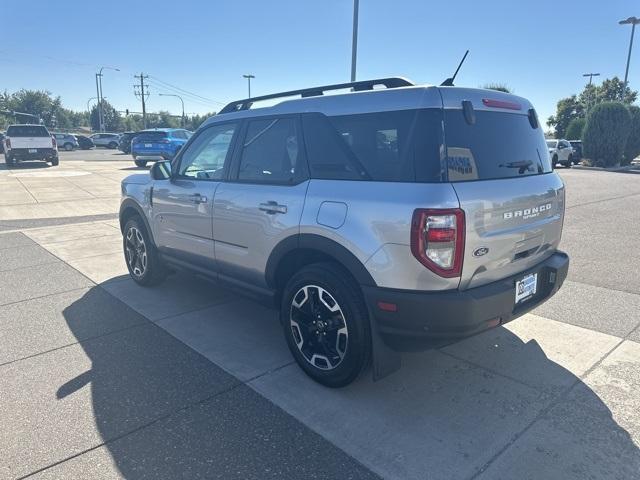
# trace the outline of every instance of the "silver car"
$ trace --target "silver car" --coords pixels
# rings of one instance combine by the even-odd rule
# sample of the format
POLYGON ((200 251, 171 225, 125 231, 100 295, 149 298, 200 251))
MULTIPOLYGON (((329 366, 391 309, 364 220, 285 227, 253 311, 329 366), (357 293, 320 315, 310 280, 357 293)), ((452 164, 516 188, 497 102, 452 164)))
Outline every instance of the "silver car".
POLYGON ((351 383, 371 362, 376 380, 399 367, 399 351, 445 345, 513 320, 553 296, 567 276, 569 257, 559 249, 565 205, 565 186, 552 167, 535 110, 526 99, 496 91, 451 87, 419 86, 399 77, 298 90, 233 102, 201 126, 172 162, 156 162, 148 175, 133 175, 123 180, 120 219, 125 260, 132 278, 141 285, 158 284, 172 269, 187 269, 278 307, 285 337, 292 354, 306 374, 326 386, 337 387, 351 383), (261 101, 278 101, 274 106, 259 108, 261 101), (342 89, 348 93, 327 96, 322 93, 342 89))
POLYGON ((52 134, 56 140, 57 145, 59 150, 63 149, 67 151, 71 151, 80 147, 75 136, 70 134, 60 133, 52 133, 52 134))
POLYGON ((94 143, 95 147, 100 147, 112 149, 116 149, 119 144, 120 134, 114 133, 96 133, 89 137, 94 143))

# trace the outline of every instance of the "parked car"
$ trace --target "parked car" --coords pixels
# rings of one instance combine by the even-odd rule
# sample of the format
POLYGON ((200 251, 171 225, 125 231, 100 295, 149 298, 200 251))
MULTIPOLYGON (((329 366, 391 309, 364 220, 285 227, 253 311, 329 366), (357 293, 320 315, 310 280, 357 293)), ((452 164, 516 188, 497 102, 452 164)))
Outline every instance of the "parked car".
POLYGON ((34 124, 18 124, 9 126, 6 132, 4 140, 4 150, 5 162, 8 166, 12 166, 21 161, 30 160, 40 160, 51 163, 55 167, 59 162, 56 140, 49 132, 45 126, 34 124))
POLYGON ((138 134, 138 132, 125 132, 121 134, 119 141, 119 145, 118 147, 120 151, 127 154, 131 153, 131 142, 134 136, 138 134))
POLYGON ((95 147, 95 145, 91 138, 87 137, 83 135, 77 135, 75 136, 79 145, 79 148, 83 150, 87 150, 95 147))
POLYGON ((549 299, 564 284, 570 259, 559 250, 565 206, 565 186, 544 153, 545 139, 535 111, 527 99, 496 91, 454 87, 416 86, 400 77, 313 88, 232 102, 203 124, 173 160, 154 163, 148 175, 132 175, 123 180, 120 219, 126 263, 132 279, 143 287, 159 283, 172 268, 188 269, 278 307, 286 341, 298 365, 313 379, 332 388, 352 383, 372 358, 374 379, 398 364, 388 352, 444 345, 509 322, 549 299), (258 108, 261 100, 287 99, 270 107, 258 108), (347 88, 349 93, 328 96, 322 93, 347 88))
POLYGON ((572 161, 573 159, 573 164, 580 164, 583 157, 582 142, 581 140, 570 140, 569 142, 571 146, 573 149, 573 154, 572 161))
POLYGON ((0 153, 4 153, 4 140, 5 136, 4 133, 0 132, 0 153))
POLYGON ((78 141, 74 135, 62 133, 53 133, 52 135, 55 137, 58 147, 63 149, 67 151, 71 151, 79 147, 78 141))
POLYGON ((119 139, 119 134, 113 133, 96 133, 89 137, 93 142, 96 147, 102 147, 111 149, 115 149, 118 147, 119 139))
POLYGON ((563 139, 558 140, 554 139, 548 139, 546 142, 548 147, 549 157, 551 158, 552 166, 554 166, 559 163, 568 168, 572 167, 573 159, 573 149, 568 141, 563 139))
POLYGON ((192 132, 183 129, 163 128, 146 130, 137 133, 133 138, 131 142, 131 152, 136 165, 140 167, 146 166, 147 161, 166 160, 172 159, 191 136, 192 132))

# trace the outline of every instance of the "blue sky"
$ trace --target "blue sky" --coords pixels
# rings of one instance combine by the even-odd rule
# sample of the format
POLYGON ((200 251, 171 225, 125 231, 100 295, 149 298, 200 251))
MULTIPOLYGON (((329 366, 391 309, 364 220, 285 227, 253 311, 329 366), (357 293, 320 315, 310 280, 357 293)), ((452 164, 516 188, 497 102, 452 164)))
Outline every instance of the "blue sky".
MULTIPOLYGON (((201 113, 219 109, 220 103, 247 96, 243 73, 254 73, 253 95, 349 80, 350 76, 352 0, 239 0, 124 2, 70 1, 58 2, 32 0, 28 2, 12 2, 11 11, 3 8, 2 39, 0 46, 0 90, 45 89, 61 97, 66 107, 86 110, 87 100, 96 95, 94 74, 101 65, 119 67, 120 72, 104 70, 103 95, 118 109, 140 110, 140 104, 133 94, 134 74, 141 72, 151 75, 151 95, 148 101, 148 111, 168 110, 178 114, 181 107, 177 98, 161 97, 157 93, 175 93, 167 83, 200 96, 184 95, 185 111, 201 113)), ((582 72, 601 72, 600 79, 617 75, 623 78, 631 26, 618 26, 617 21, 632 15, 640 16, 640 3, 632 0, 584 1, 506 1, 361 0, 358 60, 358 79, 400 75, 421 83, 438 83, 451 74, 466 48, 472 50, 456 81, 458 85, 475 87, 491 81, 504 83, 533 102, 544 120, 554 112, 557 99, 579 91, 585 83, 582 72)), ((640 33, 638 29, 629 78, 631 88, 640 89, 640 33)))

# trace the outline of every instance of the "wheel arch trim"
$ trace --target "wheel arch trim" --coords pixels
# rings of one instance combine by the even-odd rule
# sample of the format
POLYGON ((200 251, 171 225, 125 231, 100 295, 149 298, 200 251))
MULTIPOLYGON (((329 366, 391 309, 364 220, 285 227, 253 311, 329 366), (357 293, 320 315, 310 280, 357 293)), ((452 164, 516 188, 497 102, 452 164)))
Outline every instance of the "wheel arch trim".
POLYGON ((124 226, 123 220, 125 217, 125 212, 130 211, 134 209, 137 214, 142 220, 147 232, 149 238, 154 247, 156 247, 151 228, 147 218, 139 204, 133 200, 128 198, 123 200, 120 206, 119 215, 120 230, 123 232, 124 226))

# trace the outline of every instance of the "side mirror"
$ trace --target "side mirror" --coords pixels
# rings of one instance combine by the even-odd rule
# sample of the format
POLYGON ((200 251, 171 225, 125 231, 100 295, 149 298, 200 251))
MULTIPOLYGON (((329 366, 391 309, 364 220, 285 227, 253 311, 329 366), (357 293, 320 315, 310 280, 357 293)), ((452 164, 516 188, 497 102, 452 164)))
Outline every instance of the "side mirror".
POLYGON ((150 175, 153 180, 168 180, 171 176, 171 163, 168 161, 158 161, 151 167, 150 171, 150 175))

